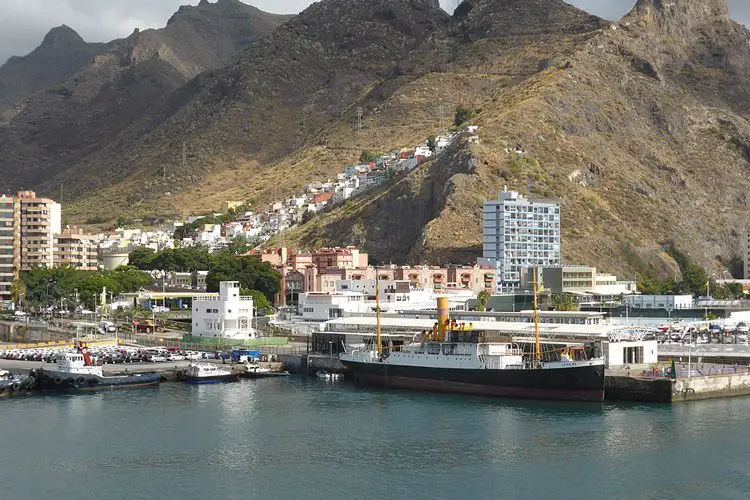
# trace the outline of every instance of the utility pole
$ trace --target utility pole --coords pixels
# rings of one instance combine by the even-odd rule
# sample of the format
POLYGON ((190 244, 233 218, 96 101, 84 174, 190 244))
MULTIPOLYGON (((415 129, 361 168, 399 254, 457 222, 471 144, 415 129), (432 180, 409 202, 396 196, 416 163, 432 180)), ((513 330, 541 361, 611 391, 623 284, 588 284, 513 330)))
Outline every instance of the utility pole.
POLYGON ((357 108, 357 132, 361 134, 362 128, 363 109, 361 106, 357 108))

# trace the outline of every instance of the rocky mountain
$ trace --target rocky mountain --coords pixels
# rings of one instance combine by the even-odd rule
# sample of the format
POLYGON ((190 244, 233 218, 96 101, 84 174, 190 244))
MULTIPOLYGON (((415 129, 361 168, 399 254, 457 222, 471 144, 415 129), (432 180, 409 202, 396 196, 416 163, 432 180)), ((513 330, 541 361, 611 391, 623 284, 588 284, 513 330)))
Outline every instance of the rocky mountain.
POLYGON ((602 29, 591 26, 590 36, 577 39, 574 51, 540 61, 538 72, 503 88, 484 93, 481 100, 482 111, 473 123, 480 126, 481 145, 460 145, 448 155, 432 161, 396 183, 318 217, 283 241, 299 245, 363 243, 377 258, 405 262, 465 262, 468 257, 481 255, 481 201, 494 198, 504 185, 532 196, 559 198, 563 209, 563 251, 566 262, 594 264, 629 277, 636 272, 675 273, 674 263, 661 249, 670 242, 719 275, 741 255, 740 234, 744 231, 750 185, 750 132, 747 79, 750 66, 750 32, 729 19, 725 0, 679 1, 641 0, 627 17, 602 29), (529 152, 527 158, 505 153, 504 149, 520 142, 529 152), (395 207, 400 217, 393 217, 390 207, 395 207))
POLYGON ((0 120, 9 113, 11 107, 30 95, 55 83, 66 80, 89 63, 94 57, 107 49, 107 44, 87 43, 70 27, 63 25, 51 30, 45 37, 39 47, 25 57, 13 57, 0 67, 0 120))
MULTIPOLYGON (((383 151, 417 142, 447 129, 458 105, 476 109, 481 143, 471 146, 461 140, 449 152, 388 185, 323 214, 283 237, 285 245, 361 244, 377 259, 398 262, 464 262, 481 253, 481 204, 506 186, 528 195, 558 198, 563 206, 563 255, 568 262, 589 263, 626 276, 636 272, 674 273, 674 263, 660 250, 668 241, 705 266, 723 270, 737 254, 750 189, 750 126, 748 122, 750 33, 728 17, 726 0, 640 0, 629 15, 614 24, 591 16, 559 0, 465 0, 451 17, 441 10, 436 0, 323 0, 251 44, 236 61, 220 68, 186 62, 186 53, 136 33, 73 79, 31 97, 9 125, 0 129, 0 176, 54 195, 62 184, 75 203, 66 203, 65 217, 78 222, 216 209, 223 200, 246 199, 258 207, 298 192, 306 182, 331 178, 364 150, 383 151), (521 158, 504 151, 520 142, 529 154, 521 158), (356 129, 358 107, 364 112, 362 132, 356 129)), ((179 23, 189 11, 181 10, 169 24, 179 23)), ((221 0, 225 7, 239 4, 221 0)))
MULTIPOLYGON (((351 122, 358 106, 378 102, 434 67, 431 56, 413 62, 410 58, 429 42, 431 36, 448 26, 449 18, 436 0, 329 0, 317 3, 248 48, 238 62, 220 70, 202 74, 178 91, 153 120, 135 122, 115 141, 41 185, 52 189, 75 178, 79 194, 95 189, 128 213, 160 213, 176 208, 208 209, 233 196, 269 201, 277 196, 286 196, 304 182, 341 168, 342 152, 351 146, 351 122), (348 120, 346 137, 336 136, 348 120)), ((83 203, 73 207, 73 214, 90 212, 93 205, 83 203)))
MULTIPOLYGON (((194 7, 182 6, 163 29, 136 31, 125 39, 108 44, 107 49, 91 57, 68 78, 47 86, 17 106, 11 119, 0 127, 0 171, 11 180, 7 189, 38 185, 112 143, 129 140, 121 133, 137 122, 141 134, 169 107, 170 96, 195 76, 205 71, 221 68, 234 61, 250 43, 265 36, 291 17, 269 14, 234 0, 220 0, 213 4, 204 0, 194 7)), ((54 29, 46 39, 58 40, 64 38, 67 42, 54 43, 60 59, 68 60, 66 47, 76 47, 69 29, 60 34, 54 29)), ((70 178, 71 185, 76 185, 80 179, 70 178)), ((100 172, 103 164, 98 164, 94 173, 100 172)))

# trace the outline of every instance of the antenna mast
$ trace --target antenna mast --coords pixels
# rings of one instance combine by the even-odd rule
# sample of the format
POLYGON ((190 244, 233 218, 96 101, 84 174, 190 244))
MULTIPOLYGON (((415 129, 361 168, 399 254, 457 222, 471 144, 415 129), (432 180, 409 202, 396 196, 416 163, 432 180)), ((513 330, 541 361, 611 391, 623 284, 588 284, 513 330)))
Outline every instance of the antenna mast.
POLYGON ((537 291, 538 293, 537 282, 537 270, 535 266, 533 269, 533 279, 532 283, 533 287, 533 299, 534 313, 535 335, 535 350, 537 366, 539 367, 541 364, 541 349, 540 342, 539 321, 538 298, 537 291))
POLYGON ((381 336, 380 310, 379 301, 379 280, 378 269, 379 268, 375 267, 376 279, 375 291, 376 295, 376 324, 377 346, 377 351, 379 357, 382 351, 381 336))

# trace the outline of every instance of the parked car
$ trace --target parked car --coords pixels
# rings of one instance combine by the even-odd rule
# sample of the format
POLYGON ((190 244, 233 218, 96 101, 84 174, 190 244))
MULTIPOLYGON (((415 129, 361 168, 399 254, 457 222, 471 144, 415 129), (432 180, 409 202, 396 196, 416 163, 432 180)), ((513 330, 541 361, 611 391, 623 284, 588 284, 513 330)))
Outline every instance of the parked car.
POLYGON ((164 356, 159 354, 149 354, 147 360, 150 362, 166 362, 167 360, 168 359, 164 356))
POLYGON ((750 328, 746 323, 742 322, 740 322, 739 324, 738 322, 736 329, 738 333, 744 333, 746 334, 750 332, 750 328))

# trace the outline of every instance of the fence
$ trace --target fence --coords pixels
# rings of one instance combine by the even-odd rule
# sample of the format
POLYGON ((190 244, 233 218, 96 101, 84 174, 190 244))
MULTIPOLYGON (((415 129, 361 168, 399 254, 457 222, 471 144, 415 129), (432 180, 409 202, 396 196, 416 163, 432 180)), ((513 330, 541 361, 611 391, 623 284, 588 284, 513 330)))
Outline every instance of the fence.
POLYGON ((658 348, 658 356, 686 357, 690 356, 695 357, 720 357, 724 356, 739 357, 750 357, 750 345, 744 344, 712 345, 700 345, 696 346, 673 344, 661 344, 658 348))
MULTIPOLYGON (((750 367, 737 365, 735 366, 700 366, 692 366, 689 370, 685 367, 676 368, 675 372, 678 379, 683 378, 703 377, 708 376, 734 374, 750 373, 750 367)), ((650 370, 644 370, 641 376, 648 378, 660 378, 669 379, 671 371, 669 367, 650 370)))
MULTIPOLYGON (((295 355, 308 354, 308 346, 294 346, 274 344, 257 344, 251 346, 235 342, 214 343, 209 341, 199 342, 193 342, 189 340, 185 340, 164 338, 151 338, 143 336, 129 336, 120 342, 132 343, 146 347, 174 347, 183 351, 204 351, 208 352, 219 351, 224 351, 236 349, 251 349, 259 352, 262 354, 295 355)), ((267 339, 260 338, 260 341, 267 339)))

